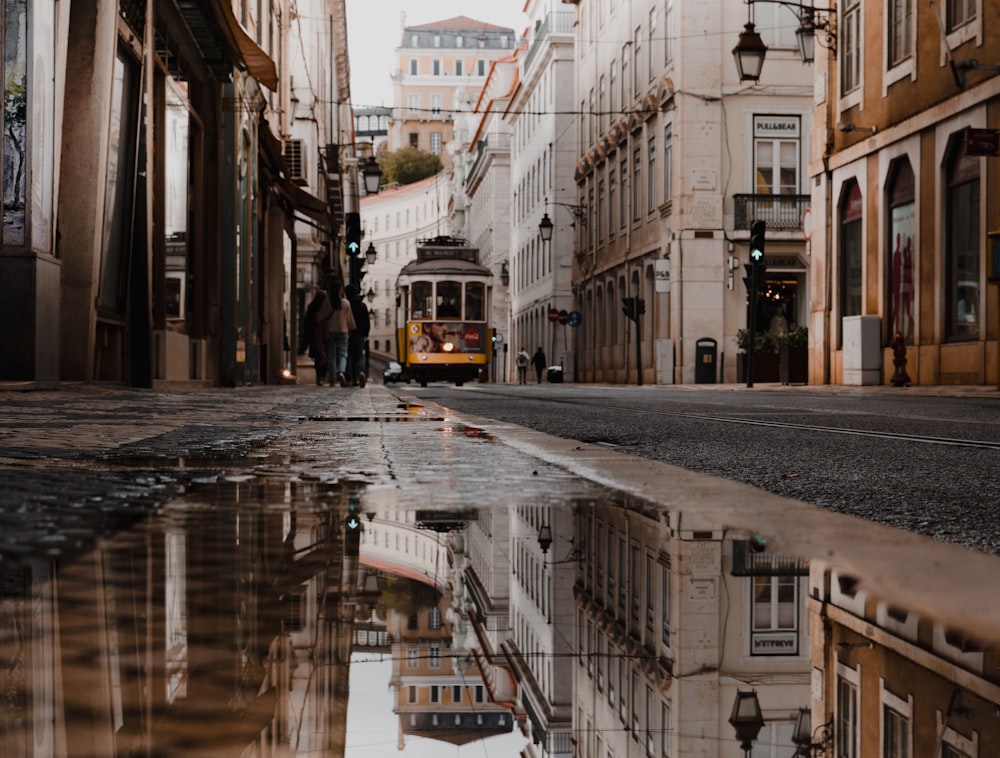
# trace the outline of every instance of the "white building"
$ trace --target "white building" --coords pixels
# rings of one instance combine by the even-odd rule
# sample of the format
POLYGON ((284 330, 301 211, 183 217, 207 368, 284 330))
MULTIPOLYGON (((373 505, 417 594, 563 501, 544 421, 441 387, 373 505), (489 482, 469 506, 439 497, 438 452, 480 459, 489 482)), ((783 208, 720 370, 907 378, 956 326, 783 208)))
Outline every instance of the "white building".
POLYGON ((419 240, 451 234, 446 215, 448 203, 448 183, 445 171, 433 176, 411 184, 381 190, 377 195, 364 196, 361 200, 361 216, 364 233, 363 249, 373 245, 377 256, 373 265, 368 266, 361 288, 368 298, 371 315, 370 351, 396 357, 395 282, 401 268, 416 257, 416 245, 419 240))
POLYGON ((576 188, 572 177, 578 156, 576 124, 581 120, 574 112, 574 12, 555 0, 529 0, 524 8, 530 20, 527 52, 523 55, 518 85, 512 96, 505 119, 511 126, 511 182, 513 191, 509 219, 511 227, 510 284, 511 311, 509 332, 511 357, 523 346, 530 354, 541 345, 550 364, 563 364, 567 381, 574 378, 572 327, 548 320, 550 310, 569 312, 575 308, 572 287, 573 256, 577 237, 586 229, 584 216, 576 212, 576 188), (554 225, 551 242, 543 241, 538 225, 546 212, 554 225))
MULTIPOLYGON (((576 0, 576 100, 578 152, 574 177, 561 173, 553 177, 557 186, 576 184, 576 198, 587 218, 585 234, 579 235, 574 272, 575 306, 584 316, 576 335, 576 375, 581 381, 693 383, 708 364, 708 381, 737 380, 737 332, 747 325, 747 292, 740 280, 748 257, 749 226, 755 218, 767 221, 768 293, 762 313, 784 307, 789 325, 804 324, 808 314, 808 252, 801 222, 809 203, 808 164, 814 71, 799 60, 794 34, 799 22, 789 8, 772 2, 752 5, 756 26, 768 48, 766 86, 740 83, 730 51, 747 19, 748 5, 732 0, 710 3, 681 0, 632 0, 622 3, 576 0), (637 351, 635 326, 622 312, 625 297, 640 297, 645 307, 637 351), (698 340, 714 340, 715 361, 696 360, 698 340)), ((540 219, 545 207, 532 195, 525 210, 540 219)))

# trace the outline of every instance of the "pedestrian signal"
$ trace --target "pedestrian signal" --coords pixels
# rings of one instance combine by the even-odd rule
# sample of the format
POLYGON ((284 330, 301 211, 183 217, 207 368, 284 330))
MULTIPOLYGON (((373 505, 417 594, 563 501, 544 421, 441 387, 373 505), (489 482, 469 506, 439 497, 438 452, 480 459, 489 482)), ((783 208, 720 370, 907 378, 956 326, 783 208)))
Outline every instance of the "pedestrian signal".
POLYGON ((354 506, 348 507, 348 513, 345 519, 345 526, 347 530, 353 532, 361 530, 361 519, 354 506))
POLYGON ((360 214, 357 212, 348 212, 345 216, 346 233, 345 238, 346 249, 348 255, 354 257, 359 255, 361 251, 361 225, 360 214))
POLYGON ((766 222, 758 220, 752 222, 751 226, 750 245, 750 255, 751 261, 755 264, 759 264, 764 261, 765 251, 765 240, 766 222))

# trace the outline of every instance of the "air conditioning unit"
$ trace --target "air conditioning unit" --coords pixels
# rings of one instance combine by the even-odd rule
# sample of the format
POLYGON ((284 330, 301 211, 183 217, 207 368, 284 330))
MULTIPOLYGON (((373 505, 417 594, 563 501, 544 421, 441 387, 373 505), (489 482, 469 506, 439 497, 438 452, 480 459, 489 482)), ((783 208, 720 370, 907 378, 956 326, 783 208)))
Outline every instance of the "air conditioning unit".
POLYGON ((289 180, 301 185, 307 184, 307 178, 305 173, 304 152, 304 147, 303 140, 299 139, 289 139, 284 141, 283 152, 283 156, 288 172, 288 176, 289 180))

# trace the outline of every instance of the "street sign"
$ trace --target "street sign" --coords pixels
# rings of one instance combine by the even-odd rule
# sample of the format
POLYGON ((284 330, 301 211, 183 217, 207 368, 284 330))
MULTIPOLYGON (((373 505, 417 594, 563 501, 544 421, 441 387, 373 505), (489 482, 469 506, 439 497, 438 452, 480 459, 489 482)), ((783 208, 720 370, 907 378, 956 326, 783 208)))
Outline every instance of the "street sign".
POLYGON ((559 320, 559 310, 555 308, 548 308, 548 320, 554 323, 559 320))
POLYGON ((1000 152, 1000 130, 996 129, 967 127, 965 134, 965 154, 969 156, 997 156, 1000 152))
POLYGON ((568 320, 568 312, 565 310, 560 310, 558 314, 558 322, 563 325, 567 324, 568 320))
POLYGON ((567 316, 567 324, 572 327, 577 327, 581 325, 582 321, 582 314, 578 311, 574 310, 569 312, 567 316))

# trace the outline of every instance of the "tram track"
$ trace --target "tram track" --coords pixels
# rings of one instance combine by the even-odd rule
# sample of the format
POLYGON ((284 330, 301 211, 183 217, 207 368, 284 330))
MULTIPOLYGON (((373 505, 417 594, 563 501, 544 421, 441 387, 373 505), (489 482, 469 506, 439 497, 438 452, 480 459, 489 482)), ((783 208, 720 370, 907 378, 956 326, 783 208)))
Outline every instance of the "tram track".
MULTIPOLYGON (((805 424, 778 420, 682 411, 673 411, 643 407, 633 407, 596 402, 588 400, 550 397, 540 401, 550 403, 607 410, 619 413, 624 412, 687 419, 696 421, 761 427, 822 434, 838 435, 964 448, 1000 451, 1000 441, 978 440, 915 434, 814 424, 805 424)), ((524 397, 519 394, 518 399, 523 401, 524 397)))

